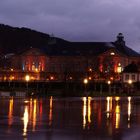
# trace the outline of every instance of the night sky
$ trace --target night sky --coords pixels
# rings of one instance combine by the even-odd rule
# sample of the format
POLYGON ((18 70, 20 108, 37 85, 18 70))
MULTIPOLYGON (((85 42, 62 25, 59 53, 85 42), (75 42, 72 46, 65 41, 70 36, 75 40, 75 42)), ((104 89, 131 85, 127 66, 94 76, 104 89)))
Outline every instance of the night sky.
POLYGON ((16 27, 26 27, 34 29, 45 33, 52 34, 52 33, 56 36, 71 41, 116 41, 116 36, 120 31, 124 34, 127 45, 137 51, 140 51, 140 0, 0 0, 0 23, 10 25, 16 27))

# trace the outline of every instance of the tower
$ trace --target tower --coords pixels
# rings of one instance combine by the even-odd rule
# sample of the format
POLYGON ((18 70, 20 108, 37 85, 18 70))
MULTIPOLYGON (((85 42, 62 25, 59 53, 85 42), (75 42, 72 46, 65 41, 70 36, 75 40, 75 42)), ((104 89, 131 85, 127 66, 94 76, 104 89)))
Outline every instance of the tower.
POLYGON ((118 47, 122 46, 121 47, 125 46, 125 44, 124 37, 122 33, 119 33, 117 36, 117 40, 115 42, 116 46, 118 47))

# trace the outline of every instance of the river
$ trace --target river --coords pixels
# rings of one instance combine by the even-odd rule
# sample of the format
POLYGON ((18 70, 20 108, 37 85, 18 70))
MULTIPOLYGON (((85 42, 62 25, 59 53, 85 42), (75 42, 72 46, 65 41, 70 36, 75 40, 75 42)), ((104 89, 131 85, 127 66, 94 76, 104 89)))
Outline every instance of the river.
POLYGON ((95 98, 91 97, 63 98, 49 97, 44 98, 0 98, 0 139, 9 140, 63 140, 138 140, 140 137, 140 97, 101 97, 95 98))

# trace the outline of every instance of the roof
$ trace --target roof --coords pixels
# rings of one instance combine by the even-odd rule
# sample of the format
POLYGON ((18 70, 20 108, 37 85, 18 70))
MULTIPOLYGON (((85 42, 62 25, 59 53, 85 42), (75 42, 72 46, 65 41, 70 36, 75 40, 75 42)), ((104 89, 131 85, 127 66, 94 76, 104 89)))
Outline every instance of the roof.
POLYGON ((133 57, 140 57, 140 54, 135 51, 132 49, 126 46, 119 46, 121 47, 116 46, 114 42, 68 42, 58 41, 60 42, 56 42, 53 44, 49 44, 49 45, 45 47, 43 47, 39 48, 46 52, 46 54, 51 55, 60 55, 69 56, 86 55, 95 55, 95 56, 103 53, 107 51, 112 48, 116 49, 117 52, 126 56, 133 57))
POLYGON ((58 43, 50 45, 49 46, 44 48, 45 47, 40 48, 43 49, 47 54, 52 55, 69 55, 73 56, 80 55, 98 55, 102 53, 107 51, 108 50, 113 47, 115 47, 112 43, 108 42, 64 42, 66 43, 60 42, 62 43, 58 43))
POLYGON ((138 67, 135 63, 132 63, 130 64, 124 68, 123 73, 135 73, 139 72, 138 67))
POLYGON ((140 54, 127 46, 126 45, 122 46, 118 46, 114 43, 116 42, 112 42, 112 44, 114 44, 117 50, 126 55, 132 57, 140 57, 140 54))

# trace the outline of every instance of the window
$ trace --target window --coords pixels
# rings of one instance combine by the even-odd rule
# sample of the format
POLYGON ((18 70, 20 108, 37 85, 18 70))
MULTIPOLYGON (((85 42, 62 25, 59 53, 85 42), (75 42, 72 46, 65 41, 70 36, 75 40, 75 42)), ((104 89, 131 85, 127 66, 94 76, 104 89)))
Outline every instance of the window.
POLYGON ((135 74, 132 75, 132 80, 136 80, 135 74))
POLYGON ((42 64, 43 63, 39 62, 39 66, 38 67, 39 71, 42 71, 42 64))
POLYGON ((33 63, 32 67, 32 71, 35 71, 35 65, 33 63))
POLYGON ((27 60, 25 63, 24 70, 27 71, 29 70, 29 62, 27 60))
POLYGON ((129 75, 127 73, 125 76, 125 80, 129 80, 129 75))

